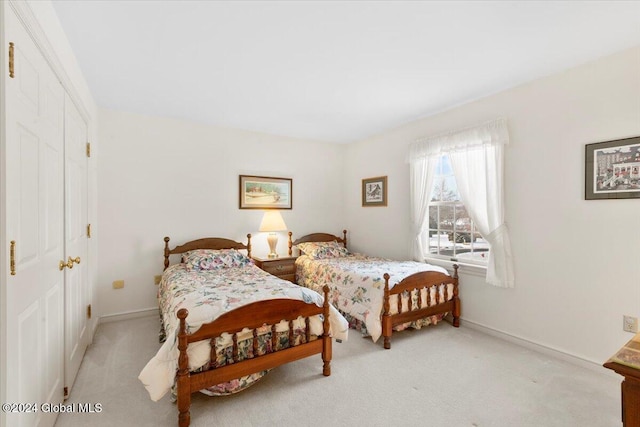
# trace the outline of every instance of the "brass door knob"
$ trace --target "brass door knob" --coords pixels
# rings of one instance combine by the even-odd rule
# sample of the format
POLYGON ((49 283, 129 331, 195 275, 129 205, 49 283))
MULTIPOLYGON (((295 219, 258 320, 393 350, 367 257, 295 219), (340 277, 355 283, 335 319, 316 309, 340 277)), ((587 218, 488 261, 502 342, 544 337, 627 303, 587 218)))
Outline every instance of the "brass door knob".
POLYGON ((62 271, 65 267, 71 269, 73 268, 73 261, 69 256, 69 260, 66 264, 64 261, 60 261, 59 264, 59 270, 62 271))
POLYGON ((79 257, 73 258, 69 256, 67 262, 61 261, 59 263, 59 270, 62 271, 65 267, 71 269, 73 268, 74 263, 80 264, 81 260, 81 258, 79 257))

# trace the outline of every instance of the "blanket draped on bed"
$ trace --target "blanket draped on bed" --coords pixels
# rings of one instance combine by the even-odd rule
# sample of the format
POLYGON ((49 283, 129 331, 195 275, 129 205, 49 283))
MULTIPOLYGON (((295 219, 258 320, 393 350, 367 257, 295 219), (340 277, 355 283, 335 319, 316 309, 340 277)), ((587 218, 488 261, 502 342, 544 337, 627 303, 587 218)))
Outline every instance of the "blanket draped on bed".
MULTIPOLYGON (((323 303, 323 296, 314 291, 270 275, 251 263, 241 267, 199 271, 188 271, 183 264, 176 264, 169 267, 163 275, 158 292, 159 303, 166 336, 166 340, 157 353, 145 366, 138 377, 145 386, 152 400, 156 401, 163 397, 172 387, 176 376, 178 355, 177 342, 177 334, 179 323, 175 313, 183 307, 190 311, 187 320, 189 333, 194 333, 202 324, 212 322, 224 313, 256 301, 284 298, 304 301, 321 307, 323 303)), ((188 350, 190 371, 195 371, 209 363, 210 353, 210 344, 207 340, 190 344, 188 350)), ((331 333, 334 339, 347 340, 348 324, 335 308, 331 306, 330 319, 331 333)), ((322 335, 322 321, 317 315, 310 319, 311 334, 322 335)), ((221 338, 222 344, 217 346, 231 346, 231 336, 224 333, 221 338)), ((283 331, 289 329, 287 323, 282 323, 277 326, 276 331, 283 331)), ((251 332, 246 335, 251 338, 251 332)))
MULTIPOLYGON (((346 256, 317 259, 304 254, 296 259, 298 282, 302 286, 308 287, 317 291, 326 285, 330 287, 330 296, 332 305, 342 312, 346 313, 353 318, 364 323, 367 332, 375 343, 382 333, 381 317, 384 293, 384 274, 388 273, 391 277, 389 284, 390 288, 411 274, 423 271, 435 271, 448 274, 445 268, 415 261, 395 261, 356 253, 352 253, 346 256)), ((397 297, 394 296, 391 303, 391 313, 397 312, 397 297)), ((444 286, 439 286, 440 295, 444 300, 444 286)), ((452 285, 449 285, 448 296, 453 296, 452 285)), ((426 292, 422 297, 423 306, 426 306, 426 292)), ((431 298, 435 301, 435 292, 433 288, 431 298)), ((425 323, 419 326, 430 323, 428 318, 425 323)), ((413 295, 414 300, 419 296, 413 295)))

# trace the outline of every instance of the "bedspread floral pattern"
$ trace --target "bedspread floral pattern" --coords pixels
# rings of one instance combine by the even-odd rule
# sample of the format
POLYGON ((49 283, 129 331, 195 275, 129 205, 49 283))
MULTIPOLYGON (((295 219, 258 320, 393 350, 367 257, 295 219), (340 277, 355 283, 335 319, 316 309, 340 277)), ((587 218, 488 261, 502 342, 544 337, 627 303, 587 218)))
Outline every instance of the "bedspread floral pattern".
POLYGON ((251 262, 249 258, 235 249, 210 250, 204 249, 190 251, 183 254, 183 261, 187 271, 214 270, 224 268, 241 267, 251 262))
MULTIPOLYGON (((367 332, 375 342, 382 334, 381 318, 384 289, 384 280, 383 276, 386 272, 391 276, 390 283, 391 288, 397 283, 411 274, 421 271, 436 271, 448 274, 444 268, 414 261, 395 261, 353 253, 348 256, 335 258, 315 259, 306 255, 302 255, 296 259, 298 284, 308 287, 317 291, 325 285, 329 285, 331 302, 337 309, 364 324, 367 332)), ((418 328, 438 320, 434 318, 428 318, 410 325, 418 328)), ((397 299, 391 299, 391 312, 397 312, 397 299)), ((441 297, 444 297, 444 290, 442 285, 439 290, 441 297)), ((420 296, 426 305, 426 293, 420 296)), ((419 295, 412 295, 415 303, 419 295)), ((448 291, 450 297, 452 293, 451 286, 448 291)), ((435 297, 434 289, 431 298, 435 297)), ((408 324, 398 329, 404 329, 408 324)))
MULTIPOLYGON (((166 340, 156 355, 145 367, 139 377, 149 392, 152 400, 158 400, 170 389, 174 382, 177 365, 178 352, 177 347, 177 332, 179 322, 175 313, 181 308, 188 308, 187 325, 190 333, 196 331, 201 325, 212 321, 228 311, 256 301, 283 298, 295 299, 322 306, 324 297, 316 292, 278 278, 267 273, 250 263, 240 267, 211 270, 188 271, 185 264, 176 264, 169 267, 163 275, 158 291, 158 298, 166 335, 166 340)), ((189 344, 189 370, 196 371, 209 363, 209 343, 205 341, 189 344)), ((331 307, 330 322, 332 337, 339 339, 346 339, 348 324, 335 308, 331 307)), ((226 394, 238 391, 237 387, 244 388, 262 375, 257 373, 253 378, 243 379, 239 382, 222 385, 209 391, 226 394)), ((316 316, 311 321, 311 333, 318 335, 322 333, 322 320, 316 316)), ((231 337, 224 333, 221 341, 215 345, 221 350, 231 344, 231 337)), ((279 332, 288 328, 284 323, 276 328, 279 332)), ((223 360, 219 356, 217 364, 224 364, 223 360)))
POLYGON ((329 242, 308 242, 297 244, 298 249, 305 255, 307 255, 315 259, 333 258, 347 256, 350 254, 344 246, 336 241, 329 242))

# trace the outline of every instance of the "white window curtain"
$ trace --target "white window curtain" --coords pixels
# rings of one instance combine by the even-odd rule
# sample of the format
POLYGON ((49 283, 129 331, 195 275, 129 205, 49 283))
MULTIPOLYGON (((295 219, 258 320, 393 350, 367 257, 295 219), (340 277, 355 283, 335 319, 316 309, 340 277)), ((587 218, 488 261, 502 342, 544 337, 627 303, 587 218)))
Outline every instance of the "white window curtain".
MULTIPOLYGON (((431 189, 435 165, 430 159, 436 159, 443 154, 449 155, 461 199, 477 229, 491 246, 487 267, 486 282, 496 286, 510 288, 514 287, 513 261, 508 230, 504 220, 503 153, 504 147, 509 141, 506 119, 501 118, 485 124, 417 141, 411 145, 410 154, 411 188, 418 187, 417 180, 424 179, 429 193, 431 189), (424 167, 433 171, 423 171, 424 167)), ((415 198, 412 190, 412 215, 423 213, 423 222, 418 224, 417 216, 413 218, 413 232, 418 242, 424 229, 424 224, 429 201, 429 194, 424 198, 418 193, 415 198)), ((421 259, 423 255, 421 242, 414 247, 414 258, 421 259)))
POLYGON ((432 156, 428 157, 422 157, 410 162, 410 174, 411 178, 410 185, 411 213, 413 243, 411 248, 413 258, 420 261, 424 259, 424 250, 422 240, 422 235, 425 230, 425 226, 428 222, 428 209, 434 177, 438 161, 438 156, 432 156))

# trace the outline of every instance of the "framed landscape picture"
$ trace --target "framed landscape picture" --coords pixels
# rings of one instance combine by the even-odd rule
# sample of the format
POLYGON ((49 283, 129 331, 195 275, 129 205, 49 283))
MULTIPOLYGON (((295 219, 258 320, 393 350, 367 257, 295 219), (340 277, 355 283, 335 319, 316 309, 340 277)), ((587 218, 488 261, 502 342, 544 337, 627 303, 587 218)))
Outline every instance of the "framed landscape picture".
POLYGON ((282 178, 255 176, 239 175, 239 209, 292 209, 292 179, 286 178, 282 178))
POLYGON ((598 199, 617 199, 640 198, 640 137, 636 137, 591 144, 586 144, 585 163, 585 199, 589 200, 598 199))
POLYGON ((387 175, 382 177, 378 177, 365 179, 362 180, 362 207, 379 206, 387 206, 387 175))

